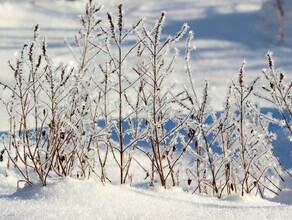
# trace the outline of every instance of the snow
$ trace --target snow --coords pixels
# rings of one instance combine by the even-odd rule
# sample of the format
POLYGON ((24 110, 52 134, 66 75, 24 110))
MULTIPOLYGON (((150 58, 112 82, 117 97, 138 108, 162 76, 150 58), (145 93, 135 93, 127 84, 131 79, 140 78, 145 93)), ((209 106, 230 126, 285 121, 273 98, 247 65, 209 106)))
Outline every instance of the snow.
POLYGON ((93 181, 81 181, 68 178, 66 179, 58 180, 57 185, 54 181, 46 187, 40 187, 36 186, 32 189, 22 189, 13 194, 1 195, 0 200, 0 205, 1 219, 240 219, 279 219, 290 219, 292 215, 292 206, 282 205, 257 198, 234 196, 220 200, 210 197, 199 196, 184 192, 177 188, 169 190, 164 190, 159 188, 147 189, 125 186, 115 186, 109 185, 103 186, 93 181))
MULTIPOLYGON (((12 174, 5 178, 1 173, 0 180, 0 219, 207 219, 292 219, 292 183, 291 178, 287 177, 279 196, 265 200, 252 196, 232 196, 219 200, 213 197, 193 195, 178 188, 167 190, 138 185, 130 187, 107 184, 104 186, 94 180, 86 180, 82 181, 71 178, 57 179, 51 179, 47 187, 42 187, 37 185, 32 188, 26 187, 16 190, 16 177, 12 174)), ((269 50, 273 51, 277 67, 284 69, 288 77, 292 79, 292 27, 291 22, 292 10, 292 0, 285 0, 284 37, 283 42, 278 42, 275 20, 268 15, 275 15, 274 8, 267 1, 259 0, 182 0, 159 0, 150 0, 142 2, 135 0, 123 0, 127 23, 134 22, 142 16, 147 18, 145 22, 151 24, 159 15, 160 11, 167 11, 167 16, 165 26, 166 30, 165 35, 173 35, 186 21, 195 34, 196 51, 191 59, 194 78, 197 86, 202 87, 206 78, 210 81, 210 91, 214 108, 221 109, 230 79, 236 77, 242 61, 247 60, 246 70, 251 80, 260 73, 262 68, 266 68, 267 64, 265 55, 269 50)), ((32 0, 0 0, 0 80, 7 82, 11 80, 7 60, 16 57, 23 43, 31 41, 35 24, 40 24, 41 30, 41 35, 46 37, 51 57, 57 62, 65 62, 73 66, 74 62, 72 56, 63 42, 65 37, 68 42, 72 42, 79 28, 78 17, 83 11, 84 1, 32 0)), ((288 166, 292 167, 291 156, 291 142, 281 140, 285 144, 282 154, 288 166)), ((117 11, 116 7, 119 1, 111 1, 101 0, 105 10, 117 11)), ((179 72, 174 77, 178 82, 184 84, 186 80, 179 72)), ((1 131, 7 130, 9 120, 2 120, 0 126, 1 131)), ((183 63, 179 62, 176 68, 184 70, 183 63)), ((0 109, 1 118, 5 114, 3 109, 0 109)), ((0 96, 5 98, 6 94, 1 92, 0 96)))
POLYGON ((292 179, 290 178, 288 178, 282 185, 282 190, 279 195, 278 197, 275 197, 271 199, 271 201, 278 202, 284 204, 292 205, 292 200, 291 202, 292 195, 292 191, 291 187, 292 183, 292 179))

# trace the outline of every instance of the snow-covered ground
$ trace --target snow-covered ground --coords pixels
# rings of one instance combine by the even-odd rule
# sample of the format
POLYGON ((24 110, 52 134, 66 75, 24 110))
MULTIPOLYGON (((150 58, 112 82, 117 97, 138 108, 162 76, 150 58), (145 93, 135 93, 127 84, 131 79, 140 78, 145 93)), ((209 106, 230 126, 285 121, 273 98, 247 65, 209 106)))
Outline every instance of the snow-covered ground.
POLYGON ((144 189, 125 186, 103 186, 92 181, 81 181, 69 179, 59 180, 57 184, 52 183, 47 187, 37 187, 27 190, 21 190, 13 194, 0 194, 0 208, 1 214, 0 219, 88 219, 155 219, 214 219, 236 219, 240 220, 251 219, 267 219, 271 220, 286 219, 291 219, 292 213, 292 205, 282 205, 257 198, 246 196, 247 197, 234 196, 220 200, 210 197, 208 198, 183 192, 179 188, 174 188, 170 190, 154 189, 144 189))
MULTIPOLYGON (((111 185, 103 186, 93 180, 85 181, 79 181, 72 179, 53 181, 46 187, 27 188, 16 191, 16 179, 0 176, 0 219, 201 219, 292 219, 292 180, 288 178, 279 197, 273 198, 273 202, 253 197, 230 197, 222 200, 194 195, 187 193, 175 188, 167 191, 158 188, 152 189, 144 189, 140 187, 118 186, 111 185)), ((285 18, 284 23, 285 33, 283 42, 278 42, 277 34, 278 30, 270 19, 271 7, 266 5, 262 8, 264 0, 162 0, 158 1, 154 0, 141 1, 135 0, 123 0, 127 21, 131 23, 142 17, 146 17, 146 23, 152 23, 159 15, 161 11, 167 11, 167 16, 164 35, 174 34, 185 21, 195 33, 196 52, 192 58, 193 75, 197 86, 201 86, 206 78, 210 81, 213 106, 220 109, 224 100, 229 80, 237 75, 241 62, 245 59, 247 63, 246 72, 251 79, 260 74, 262 68, 267 68, 266 54, 269 50, 273 51, 277 67, 284 69, 288 77, 292 78, 292 28, 289 22, 292 7, 291 0, 285 0, 285 18)), ((73 62, 72 56, 63 42, 65 37, 70 43, 79 28, 78 15, 82 13, 85 1, 31 0, 0 0, 0 79, 4 81, 10 81, 10 75, 7 60, 16 56, 24 43, 32 39, 35 24, 40 24, 41 30, 41 35, 47 38, 50 56, 57 61, 73 62)), ((282 140, 281 150, 277 150, 285 160, 285 165, 291 168, 292 164, 291 158, 292 144, 286 140, 282 140)), ((98 4, 103 4, 106 11, 117 11, 116 7, 120 1, 110 0, 99 0, 98 4)), ((178 73, 176 77, 178 82, 185 83, 184 75, 178 73)), ((7 123, 2 121, 0 125, 1 131, 7 129, 7 123)), ((178 63, 176 68, 184 70, 183 63, 178 63)), ((5 116, 3 108, 0 114, 5 116)))

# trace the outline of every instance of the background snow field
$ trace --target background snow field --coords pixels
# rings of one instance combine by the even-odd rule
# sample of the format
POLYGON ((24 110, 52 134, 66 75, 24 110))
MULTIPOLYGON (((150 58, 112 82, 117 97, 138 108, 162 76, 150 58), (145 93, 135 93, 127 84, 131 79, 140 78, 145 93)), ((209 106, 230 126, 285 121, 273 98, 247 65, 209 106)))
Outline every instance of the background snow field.
MULTIPOLYGON (((81 181, 72 178, 50 179, 46 187, 36 185, 31 188, 20 182, 20 189, 16 190, 17 177, 15 173, 9 173, 8 177, 4 176, 2 166, 0 166, 0 219, 126 219, 250 219, 262 220, 266 219, 285 220, 292 219, 292 181, 290 176, 285 176, 286 182, 282 182, 282 190, 277 197, 263 199, 253 196, 229 196, 219 199, 209 196, 196 195, 175 187, 166 191, 159 187, 148 187, 147 183, 137 183, 134 176, 132 186, 121 186, 117 184, 119 177, 114 177, 113 184, 102 185, 99 181, 93 179, 81 181)), ((212 106, 218 111, 222 110, 231 78, 237 80, 239 69, 243 60, 246 60, 246 76, 252 80, 261 74, 262 69, 268 67, 266 55, 268 51, 273 51, 276 67, 282 69, 286 74, 288 79, 292 80, 292 0, 283 0, 285 17, 281 20, 272 19, 278 15, 273 6, 275 0, 147 0, 143 1, 135 0, 123 0, 126 23, 130 24, 145 16, 145 23, 150 25, 157 19, 162 11, 166 11, 166 21, 163 35, 167 36, 175 34, 186 21, 194 33, 196 49, 191 58, 191 65, 193 77, 198 88, 203 88, 205 79, 210 82, 210 94, 212 106)), ((84 10, 85 0, 68 1, 62 0, 0 0, 0 81, 8 83, 13 79, 8 63, 8 59, 14 59, 18 56, 23 44, 31 42, 35 25, 39 23, 41 36, 46 38, 50 56, 54 62, 60 62, 67 63, 71 66, 77 65, 64 42, 64 38, 70 43, 74 43, 74 37, 80 28, 79 16, 84 10)), ((292 169, 292 143, 286 130, 274 125, 270 130, 276 133, 278 137, 274 144, 275 154, 279 157, 282 164, 288 169, 292 169)), ((184 73, 184 50, 178 52, 181 56, 175 66, 177 70, 173 77, 181 85, 187 84, 187 78, 184 73)), ((115 12, 120 1, 112 0, 97 0, 98 4, 104 5, 104 10, 115 12)), ((9 129, 6 110, 0 107, 0 133, 2 134, 9 129)), ((276 111, 267 103, 262 112, 271 112, 276 115, 276 111)), ((0 91, 0 97, 4 99, 8 97, 8 93, 0 91)), ((143 178, 145 173, 137 171, 137 176, 143 178)), ((119 172, 113 167, 109 167, 109 172, 119 172)), ((182 49, 186 45, 180 44, 178 49, 182 49)))

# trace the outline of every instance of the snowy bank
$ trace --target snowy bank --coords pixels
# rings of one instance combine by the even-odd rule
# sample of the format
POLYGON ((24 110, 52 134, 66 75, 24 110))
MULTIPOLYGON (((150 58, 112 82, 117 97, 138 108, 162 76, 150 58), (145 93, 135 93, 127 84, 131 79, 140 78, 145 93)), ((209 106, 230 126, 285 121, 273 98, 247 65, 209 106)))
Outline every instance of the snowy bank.
POLYGON ((113 186, 111 185, 103 186, 93 181, 79 181, 68 178, 54 183, 50 183, 48 187, 38 187, 21 189, 13 194, 0 196, 0 210, 1 214, 0 219, 106 219, 192 219, 236 219, 240 220, 249 219, 271 219, 290 219, 292 215, 292 206, 282 205, 263 200, 258 198, 246 196, 246 197, 235 196, 220 200, 210 197, 204 197, 187 193, 176 188, 167 191, 160 189, 143 189, 125 186, 113 186))

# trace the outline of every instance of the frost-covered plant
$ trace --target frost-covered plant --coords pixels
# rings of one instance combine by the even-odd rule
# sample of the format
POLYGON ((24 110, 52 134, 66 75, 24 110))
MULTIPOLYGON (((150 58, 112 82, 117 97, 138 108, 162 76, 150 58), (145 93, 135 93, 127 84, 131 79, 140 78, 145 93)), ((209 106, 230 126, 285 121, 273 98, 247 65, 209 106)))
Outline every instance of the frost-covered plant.
POLYGON ((189 61, 192 48, 191 43, 193 36, 191 31, 187 40, 186 63, 186 72, 190 83, 185 90, 186 96, 179 102, 183 107, 190 110, 193 109, 191 115, 185 123, 185 129, 191 140, 188 144, 188 152, 195 157, 194 164, 189 167, 186 171, 188 176, 188 184, 194 184, 195 188, 193 192, 205 193, 207 194, 212 193, 215 195, 219 196, 219 191, 221 187, 218 180, 218 176, 222 167, 222 156, 214 152, 217 147, 217 139, 219 135, 219 120, 209 103, 208 82, 206 81, 204 86, 202 99, 199 101, 191 73, 189 61))
POLYGON ((75 70, 74 80, 75 82, 71 94, 71 98, 69 102, 71 106, 71 111, 69 114, 69 119, 72 123, 71 125, 76 131, 73 144, 78 150, 77 158, 79 162, 79 172, 76 174, 78 178, 81 177, 89 177, 92 172, 98 176, 102 182, 106 182, 107 177, 105 169, 109 151, 109 148, 103 143, 106 135, 106 128, 101 128, 97 122, 103 117, 102 106, 106 106, 102 100, 103 95, 102 91, 98 85, 98 79, 93 76, 98 73, 97 68, 97 57, 103 52, 98 46, 100 43, 103 34, 100 29, 100 25, 102 21, 100 17, 100 13, 101 7, 96 6, 91 0, 85 6, 85 13, 80 16, 80 20, 81 28, 75 38, 75 46, 76 50, 66 42, 67 45, 75 59, 77 66, 75 70), (97 170, 99 166, 100 171, 97 170))
POLYGON ((104 44, 100 47, 107 59, 104 65, 100 65, 100 69, 103 73, 104 77, 101 85, 104 96, 105 110, 104 108, 105 118, 105 126, 109 126, 109 132, 116 136, 118 140, 108 137, 106 143, 110 148, 115 161, 118 165, 120 174, 120 183, 124 184, 129 176, 129 171, 132 160, 132 154, 128 152, 129 148, 133 149, 136 144, 143 136, 140 127, 139 113, 141 110, 141 106, 139 106, 139 99, 131 98, 132 95, 137 96, 134 88, 135 84, 139 79, 139 77, 127 64, 131 59, 135 59, 136 53, 133 53, 139 44, 140 39, 133 43, 131 41, 134 35, 134 31, 141 25, 142 19, 138 20, 132 27, 127 28, 124 19, 122 4, 118 5, 118 15, 116 21, 114 19, 112 15, 108 11, 107 16, 108 26, 104 26, 100 29, 104 35, 104 44), (108 104, 109 96, 118 97, 110 107, 108 104), (130 47, 126 50, 125 47, 126 43, 130 47), (130 140, 126 141, 127 136, 130 140))
POLYGON ((188 120, 186 130, 187 128, 188 136, 193 138, 192 145, 189 145, 189 152, 196 158, 195 165, 195 172, 188 168, 187 173, 189 174, 189 178, 194 177, 197 185, 194 192, 198 190, 199 193, 205 193, 209 194, 208 188, 211 188, 212 193, 216 195, 219 193, 218 174, 222 166, 221 158, 218 154, 214 152, 214 148, 216 148, 216 139, 219 133, 217 129, 218 125, 217 117, 211 110, 208 100, 208 83, 206 82, 203 95, 202 101, 196 100, 194 99, 195 97, 188 94, 188 99, 195 110, 190 119, 188 120))
MULTIPOLYGON (((229 111, 229 116, 233 120, 232 129, 230 135, 233 147, 231 162, 229 169, 232 169, 232 176, 237 190, 240 190, 242 195, 250 193, 258 190, 262 195, 264 188, 273 191, 266 182, 271 174, 280 175, 281 173, 281 167, 276 156, 274 155, 272 141, 277 137, 273 133, 269 131, 269 127, 270 121, 263 117, 260 113, 259 107, 251 101, 251 97, 255 88, 256 83, 259 78, 255 79, 252 83, 248 84, 245 81, 244 62, 240 70, 238 81, 237 83, 233 82, 231 88, 229 95, 230 97, 230 108, 224 111, 229 111)), ((275 182, 272 186, 276 186, 275 182)))
POLYGON ((8 157, 7 169, 11 168, 9 164, 11 162, 20 173, 26 182, 31 185, 32 183, 30 176, 36 174, 43 185, 46 185, 47 178, 52 171, 59 175, 69 175, 72 166, 64 161, 64 152, 72 151, 66 147, 71 137, 71 132, 67 130, 67 124, 62 121, 65 116, 66 104, 62 104, 70 92, 70 79, 73 70, 64 65, 54 66, 47 55, 46 40, 39 40, 39 33, 37 25, 34 32, 34 38, 32 44, 25 44, 15 64, 8 62, 11 68, 14 76, 14 85, 5 84, 1 82, 5 89, 9 89, 12 93, 11 97, 11 101, 2 100, 6 107, 10 123, 10 128, 7 137, 3 136, 3 145, 8 157))
MULTIPOLYGON (((242 65, 237 83, 233 82, 230 87, 223 112, 215 114, 208 105, 208 96, 207 83, 204 91, 202 101, 198 100, 193 84, 190 85, 191 90, 186 90, 187 96, 183 103, 185 107, 193 106, 195 110, 191 118, 186 123, 186 130, 194 137, 192 142, 189 146, 188 150, 196 159, 194 164, 187 169, 187 173, 189 178, 188 183, 190 184, 194 181, 194 192, 205 193, 210 193, 210 188, 212 193, 220 198, 224 193, 231 194, 233 190, 235 193, 248 194, 254 192, 259 192, 262 196, 265 189, 275 193, 278 189, 277 182, 273 182, 270 178, 271 174, 277 176, 281 179, 281 166, 273 151, 272 141, 276 138, 274 134, 269 131, 269 127, 270 121, 260 113, 259 107, 250 100, 253 93, 258 78, 248 85, 245 81, 244 64, 242 65), (194 91, 191 93, 187 92, 188 91, 194 91)), ((190 82, 192 82, 191 76, 189 73, 190 82)))
POLYGON ((182 115, 175 101, 177 95, 173 91, 176 85, 174 84, 169 87, 164 82, 168 79, 174 70, 174 64, 177 54, 175 48, 175 43, 179 41, 185 34, 188 28, 186 24, 182 26, 181 30, 174 36, 162 40, 161 35, 166 13, 162 12, 160 17, 156 23, 152 28, 148 29, 144 27, 141 33, 137 33, 137 37, 141 41, 139 49, 143 60, 135 67, 135 71, 141 76, 139 94, 143 102, 143 106, 145 110, 145 121, 147 132, 147 140, 151 147, 152 152, 147 154, 152 163, 152 168, 151 179, 152 185, 154 180, 154 173, 157 172, 162 186, 166 188, 168 179, 171 177, 172 185, 178 185, 177 177, 177 171, 175 171, 175 167, 186 150, 186 146, 181 146, 181 151, 178 153, 177 145, 181 145, 181 135, 179 131, 184 120, 186 120, 186 116, 182 115), (172 128, 167 128, 167 123, 172 124, 172 128), (167 55, 172 52, 172 55, 167 55))
POLYGON ((274 70, 272 55, 268 53, 269 69, 263 72, 269 86, 263 86, 264 95, 254 92, 257 79, 247 84, 243 64, 237 82, 231 82, 223 111, 215 112, 209 102, 208 81, 204 86, 202 96, 198 97, 190 69, 191 42, 193 37, 192 31, 187 37, 186 62, 186 74, 190 83, 183 91, 177 92, 176 83, 168 85, 171 74, 175 71, 175 64, 178 53, 175 47, 188 30, 186 23, 175 36, 163 37, 162 32, 165 16, 163 11, 154 26, 147 29, 139 19, 132 27, 127 27, 121 3, 116 17, 107 12, 105 22, 100 19, 101 8, 89 0, 85 8, 85 14, 80 17, 81 29, 75 37, 75 45, 67 45, 75 59, 74 67, 63 64, 56 64, 49 58, 45 40, 39 40, 38 25, 34 33, 34 38, 32 44, 25 44, 15 64, 9 63, 13 74, 14 84, 0 83, 11 92, 11 100, 2 100, 9 116, 10 128, 7 134, 3 136, 3 147, 0 152, 0 162, 5 161, 7 170, 15 168, 21 175, 23 180, 31 186, 36 177, 44 186, 50 176, 75 176, 79 178, 89 178, 93 172, 103 183, 117 176, 121 184, 131 181, 133 161, 142 168, 153 186, 158 179, 164 188, 170 185, 178 186, 184 177, 179 176, 186 171, 188 187, 195 192, 215 195, 220 198, 223 194, 239 193, 243 195, 258 192, 263 195, 266 189, 275 193, 279 187, 270 175, 278 176, 281 180, 281 168, 278 159, 273 155, 272 141, 277 137, 269 131, 269 123, 275 122, 285 126, 291 133, 291 91, 292 83, 288 84, 283 73, 274 70), (278 120, 261 113, 258 105, 252 101, 253 93, 275 105, 284 119, 278 120), (114 161, 119 174, 107 172, 110 161, 114 161), (140 161, 134 156, 141 152, 150 162, 140 161), (185 156, 190 156, 185 169, 185 156))
POLYGON ((126 64, 132 59, 137 59, 135 51, 139 44, 139 40, 133 43, 134 32, 141 25, 142 19, 138 20, 132 27, 128 28, 125 23, 122 6, 121 3, 118 8, 118 14, 116 22, 110 11, 106 14, 107 20, 103 23, 99 17, 100 7, 97 8, 90 0, 86 6, 85 15, 81 17, 82 28, 76 38, 76 45, 79 49, 79 54, 74 53, 72 47, 71 51, 77 61, 80 75, 78 79, 80 89, 77 97, 86 91, 89 104, 91 111, 90 122, 85 120, 88 126, 90 123, 91 130, 87 131, 85 141, 90 136, 90 142, 97 151, 98 162, 101 169, 101 179, 104 181, 109 178, 106 173, 106 165, 110 152, 119 169, 120 184, 125 183, 130 174, 129 171, 133 156, 129 149, 133 149, 137 142, 145 136, 145 133, 141 126, 139 98, 136 94, 137 90, 134 84, 139 81, 139 76, 126 64), (102 123, 102 127, 97 125, 102 123), (95 140, 94 145, 91 140, 95 140))
POLYGON ((289 131, 292 136, 292 81, 287 82, 285 74, 283 71, 275 70, 274 60, 271 51, 267 55, 269 67, 263 70, 264 79, 266 80, 267 84, 262 87, 262 93, 256 95, 274 105, 279 112, 283 120, 271 119, 277 123, 281 126, 285 126, 289 131))

